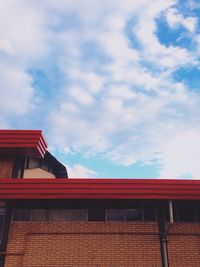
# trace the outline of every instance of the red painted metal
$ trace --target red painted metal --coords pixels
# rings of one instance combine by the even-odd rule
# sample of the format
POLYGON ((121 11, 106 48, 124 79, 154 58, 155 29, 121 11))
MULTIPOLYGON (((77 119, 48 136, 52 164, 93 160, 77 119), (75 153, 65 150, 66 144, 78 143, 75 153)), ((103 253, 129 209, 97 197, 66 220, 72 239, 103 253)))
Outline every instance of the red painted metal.
POLYGON ((0 130, 0 155, 24 155, 36 157, 44 157, 47 147, 47 143, 43 135, 41 130, 0 130))
POLYGON ((81 199, 125 199, 169 199, 173 200, 175 199, 200 200, 200 180, 184 180, 162 179, 65 179, 0 179, 0 200, 19 199, 72 199, 76 198, 81 199))

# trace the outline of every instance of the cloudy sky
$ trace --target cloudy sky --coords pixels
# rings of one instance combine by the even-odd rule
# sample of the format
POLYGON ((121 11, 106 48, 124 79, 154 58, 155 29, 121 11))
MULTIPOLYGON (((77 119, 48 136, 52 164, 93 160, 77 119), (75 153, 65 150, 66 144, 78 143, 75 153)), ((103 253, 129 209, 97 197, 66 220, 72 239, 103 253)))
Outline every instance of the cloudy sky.
POLYGON ((153 0, 40 0, 0 0, 0 129, 42 129, 48 141, 50 151, 67 165, 70 177, 153 178, 200 178, 200 18, 200 1, 153 0))

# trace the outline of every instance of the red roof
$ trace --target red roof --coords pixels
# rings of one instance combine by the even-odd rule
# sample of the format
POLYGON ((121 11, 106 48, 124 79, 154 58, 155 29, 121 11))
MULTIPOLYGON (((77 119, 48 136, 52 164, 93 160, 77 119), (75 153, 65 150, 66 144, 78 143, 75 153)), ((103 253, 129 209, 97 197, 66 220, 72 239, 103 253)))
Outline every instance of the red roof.
POLYGON ((0 179, 0 199, 65 199, 93 199, 91 198, 100 199, 169 199, 173 200, 175 199, 200 200, 200 180, 191 180, 143 179, 65 179, 0 179))
POLYGON ((37 157, 44 157, 47 148, 47 144, 46 140, 45 140, 41 130, 0 130, 0 155, 23 155, 37 157))

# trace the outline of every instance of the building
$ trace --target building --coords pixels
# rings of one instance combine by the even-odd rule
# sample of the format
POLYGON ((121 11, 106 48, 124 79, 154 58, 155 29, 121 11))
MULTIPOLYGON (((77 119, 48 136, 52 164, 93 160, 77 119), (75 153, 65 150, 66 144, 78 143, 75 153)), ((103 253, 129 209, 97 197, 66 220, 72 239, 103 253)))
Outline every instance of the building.
POLYGON ((127 179, 68 179, 66 168, 47 151, 47 144, 41 131, 0 131, 0 246, 1 266, 11 267, 44 267, 87 266, 139 266, 143 267, 168 266, 177 267, 200 266, 200 181, 191 180, 127 179))

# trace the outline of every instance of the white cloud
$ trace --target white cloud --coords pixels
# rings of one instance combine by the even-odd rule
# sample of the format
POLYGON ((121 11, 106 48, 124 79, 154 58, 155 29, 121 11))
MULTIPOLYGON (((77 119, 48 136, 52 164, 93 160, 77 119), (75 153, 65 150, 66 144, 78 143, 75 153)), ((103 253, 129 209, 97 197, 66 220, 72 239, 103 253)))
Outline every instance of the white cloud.
MULTIPOLYGON (((191 38, 198 39, 195 35, 197 19, 191 16, 185 17, 179 10, 175 0, 135 1, 113 0, 109 1, 73 0, 54 1, 56 0, 29 1, 5 0, 0 2, 0 71, 2 77, 0 81, 0 91, 2 95, 0 106, 0 124, 3 125, 10 114, 19 121, 20 116, 27 116, 27 120, 31 125, 29 112, 39 112, 40 107, 34 99, 43 96, 44 107, 50 105, 50 111, 46 110, 42 114, 47 123, 51 143, 69 153, 79 152, 83 155, 96 155, 123 165, 129 165, 142 161, 146 163, 153 160, 160 160, 162 164, 162 175, 179 176, 194 169, 192 175, 197 176, 199 170, 193 165, 188 163, 189 168, 181 169, 175 169, 169 159, 173 153, 170 147, 180 147, 178 138, 174 141, 173 137, 181 129, 184 133, 189 127, 193 133, 179 139, 195 139, 199 130, 195 127, 199 122, 199 93, 191 93, 188 87, 182 82, 176 82, 173 76, 174 72, 182 67, 194 67, 198 64, 196 52, 189 49, 173 45, 167 46, 161 43, 157 35, 157 19, 161 16, 166 15, 169 26, 173 28, 181 25, 191 33, 191 38), (53 89, 53 98, 46 88, 35 89, 30 70, 36 68, 46 71, 50 77, 60 80, 57 87, 53 89), (56 77, 54 70, 58 71, 61 77, 56 77), (165 146, 168 142, 174 146, 165 146)), ((89 177, 95 175, 94 171, 78 164, 68 168, 73 176, 79 176, 89 177)), ((192 150, 195 145, 189 141, 192 150)))
POLYGON ((81 104, 86 105, 91 104, 93 101, 93 99, 89 92, 88 92, 83 88, 76 86, 69 88, 68 91, 69 89, 69 94, 73 99, 77 101, 81 104))
POLYGON ((169 25, 171 28, 175 28, 181 25, 182 26, 192 33, 196 30, 197 20, 195 17, 188 17, 184 18, 182 14, 181 14, 174 8, 169 8, 166 14, 167 21, 169 25))
MULTIPOLYGON (((82 89, 72 91, 70 86, 64 91, 65 100, 73 95, 76 101, 69 104, 67 100, 63 101, 58 109, 52 112, 51 122, 54 126, 53 134, 58 145, 69 151, 82 153, 86 155, 98 154, 107 159, 125 165, 130 165, 142 161, 146 163, 153 160, 163 160, 165 148, 164 144, 177 133, 177 128, 185 129, 195 127, 195 121, 199 113, 198 94, 191 94, 188 89, 183 83, 174 81, 173 72, 183 66, 196 65, 196 60, 192 51, 176 46, 166 46, 160 43, 156 33, 156 19, 164 12, 170 13, 176 1, 158 1, 152 2, 140 1, 132 3, 127 9, 120 1, 116 1, 119 5, 100 3, 94 6, 96 16, 90 16, 86 19, 84 15, 85 9, 81 12, 79 19, 86 26, 77 32, 80 40, 73 35, 76 52, 70 61, 75 60, 65 71, 76 84, 77 82, 82 89), (96 64, 87 66, 83 61, 78 62, 82 55, 82 44, 92 39, 102 50, 108 58, 107 62, 100 65, 100 70, 94 74, 96 64), (132 32, 139 44, 133 48, 124 31, 127 21, 134 17, 132 32), (102 21, 102 8, 109 9, 102 21), (83 107, 82 104, 88 105, 83 107)), ((195 28, 195 20, 189 17, 185 18, 181 17, 171 18, 171 27, 181 23, 192 33, 195 28)), ((66 42, 71 48, 71 43, 66 42)), ((79 14, 79 6, 76 14, 79 14)), ((86 1, 86 6, 90 2, 86 1)))
POLYGON ((31 110, 32 107, 33 109, 34 97, 33 89, 31 86, 32 79, 30 75, 27 74, 24 70, 19 68, 18 66, 14 66, 11 64, 4 64, 0 63, 0 68, 1 78, 0 82, 1 90, 0 88, 1 96, 0 107, 1 115, 3 114, 7 114, 11 113, 12 114, 21 115, 26 114, 26 112, 31 110))
POLYGON ((72 166, 67 166, 68 174, 69 178, 94 178, 98 175, 97 174, 96 172, 92 170, 87 168, 84 166, 77 164, 76 164, 72 166))
POLYGON ((21 61, 30 59, 30 58, 34 59, 35 56, 40 56, 46 52, 47 47, 44 39, 48 36, 48 32, 44 31, 45 22, 45 18, 44 14, 40 11, 39 7, 31 1, 27 1, 21 0, 22 1, 14 0, 4 0, 0 2, 0 43, 4 45, 0 45, 4 52, 13 55, 21 61))
POLYGON ((133 30, 142 46, 143 46, 143 51, 141 51, 145 60, 150 61, 153 65, 166 70, 173 72, 176 68, 190 64, 195 64, 195 60, 192 55, 187 49, 176 46, 170 46, 168 47, 160 43, 158 38, 156 35, 156 18, 163 12, 169 10, 172 5, 173 1, 163 1, 163 3, 158 4, 159 1, 151 2, 147 7, 134 27, 133 30), (156 3, 158 5, 156 8, 156 3))
POLYGON ((193 178, 200 179, 200 166, 199 162, 200 154, 200 129, 196 129, 198 130, 194 130, 182 131, 178 132, 165 143, 162 153, 162 162, 161 160, 162 166, 161 177, 183 177, 188 175, 193 178))
POLYGON ((33 81, 29 71, 37 57, 41 59, 48 52, 46 38, 49 34, 45 30, 45 21, 42 13, 39 8, 30 1, 4 0, 0 2, 0 74, 1 72, 0 87, 1 100, 0 103, 0 112, 3 120, 7 120, 11 114, 15 118, 18 116, 30 114, 30 112, 35 105, 36 100, 32 83, 33 81))

